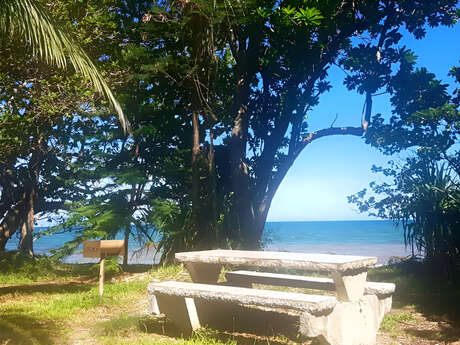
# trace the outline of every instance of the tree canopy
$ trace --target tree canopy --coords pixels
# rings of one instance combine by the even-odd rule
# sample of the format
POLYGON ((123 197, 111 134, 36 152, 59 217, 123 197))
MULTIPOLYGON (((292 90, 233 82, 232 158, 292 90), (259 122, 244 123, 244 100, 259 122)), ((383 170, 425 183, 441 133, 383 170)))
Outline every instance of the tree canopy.
MULTIPOLYGON (((428 27, 455 24, 458 1, 328 1, 298 0, 272 1, 248 0, 236 2, 195 0, 185 1, 89 1, 77 6, 64 1, 53 1, 55 13, 65 28, 74 29, 76 38, 84 47, 80 49, 63 45, 68 51, 55 60, 81 52, 92 58, 108 76, 132 128, 132 136, 124 139, 104 101, 97 94, 85 91, 87 80, 70 71, 64 73, 48 70, 38 63, 36 56, 49 57, 50 52, 39 44, 34 52, 27 43, 19 46, 28 53, 2 66, 0 122, 13 124, 7 131, 0 130, 1 152, 11 157, 4 166, 0 222, 6 224, 6 214, 14 209, 9 192, 18 183, 8 177, 8 170, 18 174, 21 163, 28 162, 29 176, 35 176, 35 185, 48 180, 47 192, 38 190, 36 200, 52 201, 48 196, 64 189, 69 191, 58 198, 72 212, 68 220, 83 226, 79 239, 93 235, 110 237, 120 230, 147 223, 162 235, 160 245, 165 261, 177 250, 219 247, 258 248, 272 199, 291 166, 309 144, 326 136, 349 135, 360 137, 390 153, 423 138, 430 126, 424 122, 440 111, 457 116, 458 98, 448 98, 444 85, 426 70, 414 68, 415 54, 400 44, 403 33, 422 40, 428 27), (315 131, 309 130, 309 115, 325 92, 334 92, 329 79, 329 70, 337 67, 345 71, 343 82, 350 91, 363 95, 364 114, 351 114, 350 126, 331 126, 315 131), (389 124, 371 110, 373 97, 380 92, 390 92, 394 114, 389 124), (54 156, 59 165, 40 165, 40 173, 33 172, 35 152, 46 152, 35 145, 60 148, 54 156), (28 73, 29 61, 36 63, 39 76, 32 83, 23 76, 28 73), (36 104, 50 103, 42 117, 36 104), (52 96, 41 93, 47 87, 57 89, 52 96), (30 123, 33 135, 20 127, 30 123), (30 94, 24 99, 18 91, 30 94)), ((2 43, 1 54, 7 56, 16 47, 10 12, 0 22, 8 36, 2 43)), ((449 135, 433 134, 438 145, 450 145, 449 135)), ((35 6, 35 2, 18 0, 11 3, 35 6)), ((29 31, 30 43, 35 43, 35 31, 29 31)), ((21 193, 15 202, 26 200, 21 193)), ((48 31, 51 35, 63 37, 60 33, 48 31)), ((25 223, 22 215, 18 224, 25 223)))

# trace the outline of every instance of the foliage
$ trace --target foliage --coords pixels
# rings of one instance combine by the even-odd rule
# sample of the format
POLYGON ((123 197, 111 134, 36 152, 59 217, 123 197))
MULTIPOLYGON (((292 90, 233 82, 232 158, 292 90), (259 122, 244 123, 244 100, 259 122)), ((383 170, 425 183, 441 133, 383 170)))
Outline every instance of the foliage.
POLYGON ((417 149, 415 153, 410 155, 401 166, 393 162, 386 168, 374 167, 373 171, 387 177, 391 181, 378 184, 374 182, 370 183, 371 195, 366 198, 367 189, 362 191, 353 196, 349 197, 349 201, 356 204, 361 212, 368 212, 379 217, 391 219, 402 223, 405 233, 406 243, 431 260, 443 260, 439 263, 452 270, 455 266, 452 258, 460 256, 460 234, 459 230, 460 218, 459 152, 457 147, 460 137, 460 115, 455 98, 448 95, 446 85, 435 79, 435 75, 427 73, 424 69, 414 69, 409 65, 404 76, 401 71, 392 82, 393 93, 392 99, 395 109, 389 123, 384 122, 382 115, 376 115, 375 125, 366 140, 386 153, 391 154, 412 147, 417 149), (412 88, 407 88, 406 83, 407 79, 411 81, 412 88))
MULTIPOLYGON (((76 169, 92 156, 90 143, 85 139, 85 133, 98 127, 98 119, 94 117, 106 106, 93 91, 88 88, 89 84, 72 70, 57 71, 51 66, 44 65, 34 54, 28 44, 23 44, 20 36, 7 34, 7 39, 1 41, 0 84, 1 95, 0 104, 0 169, 1 173, 0 230, 0 248, 4 250, 5 243, 19 228, 28 230, 21 234, 21 247, 26 233, 29 238, 29 253, 31 253, 33 224, 37 215, 44 218, 66 208, 65 203, 84 197, 85 186, 77 182, 76 169)), ((101 54, 99 47, 104 44, 91 36, 95 28, 110 36, 110 22, 100 20, 96 27, 91 20, 102 19, 92 4, 88 3, 92 12, 90 16, 80 7, 77 12, 71 4, 57 2, 50 12, 64 20, 54 33, 70 44, 69 38, 63 34, 68 28, 85 40, 85 44, 92 46, 86 52, 93 54, 101 54)), ((10 16, 2 11, 2 19, 12 21, 8 30, 12 29, 17 13, 10 16)), ((40 5, 25 1, 32 6, 38 6, 33 21, 39 21, 40 5)), ((44 20, 48 31, 53 29, 48 14, 44 20)), ((8 6, 15 6, 21 2, 7 2, 8 6)), ((75 44, 73 49, 83 49, 75 44)), ((110 18, 111 14, 104 14, 110 18)))
MULTIPOLYGON (((175 251, 218 247, 258 248, 272 199, 294 161, 311 142, 331 135, 354 135, 384 147, 381 134, 386 128, 380 115, 372 117, 372 96, 383 91, 391 92, 394 110, 404 118, 394 120, 394 129, 419 128, 417 121, 438 115, 426 113, 426 109, 442 106, 445 87, 426 70, 414 71, 414 53, 400 46, 403 27, 418 39, 424 36, 426 26, 452 25, 457 21, 456 0, 432 2, 404 1, 387 2, 307 1, 262 1, 256 0, 212 2, 202 0, 141 2, 133 1, 86 1, 81 4, 55 0, 50 10, 68 31, 73 31, 86 52, 110 75, 132 127, 132 138, 126 139, 111 117, 103 118, 108 111, 99 97, 85 91, 86 80, 77 78, 70 72, 41 71, 31 85, 26 77, 31 62, 40 66, 26 43, 18 46, 30 54, 18 54, 19 60, 9 62, 18 72, 13 74, 8 68, 0 77, 4 82, 2 124, 13 122, 12 130, 0 132, 0 141, 6 143, 4 153, 9 158, 2 177, 20 162, 28 163, 20 170, 27 183, 35 176, 36 190, 27 191, 31 199, 58 202, 52 210, 69 210, 71 215, 59 228, 76 230, 78 237, 64 249, 73 249, 86 237, 112 238, 122 229, 143 241, 153 242, 152 231, 159 232, 162 261, 171 260, 175 251), (346 72, 344 85, 364 96, 365 108, 361 126, 332 126, 313 131, 308 129, 308 115, 319 102, 322 94, 331 90, 327 74, 336 65, 346 72), (34 170, 33 153, 43 152, 41 171, 34 170), (408 106, 406 100, 422 93, 423 101, 408 106), (407 80, 416 86, 411 94, 402 84, 407 80), (64 103, 64 111, 53 108, 58 99, 64 103), (38 93, 43 84, 49 93, 38 93), (15 92, 28 95, 24 101, 15 92), (43 144, 53 148, 52 152, 43 149, 43 144), (411 114, 421 112, 416 120, 411 114), (425 94, 426 85, 432 86, 425 94)), ((2 192, 2 200, 16 183, 9 176, 2 192)), ((8 44, 1 54, 18 53, 16 45, 8 44)), ((452 137, 436 136, 447 145, 452 137)), ((36 21, 38 11, 28 19, 36 21)), ((28 212, 29 225, 35 220, 28 212)), ((12 208, 9 201, 0 206, 12 208)), ((28 0, 21 4, 36 4, 28 0)))
POLYGON ((46 257, 38 257, 33 259, 19 252, 8 252, 4 253, 0 253, 0 283, 3 284, 30 282, 45 280, 70 277, 71 273, 60 269, 56 269, 56 262, 46 257))
MULTIPOLYGON (((170 114, 165 123, 179 130, 172 145, 179 150, 188 150, 189 158, 183 156, 176 162, 190 175, 178 183, 176 170, 164 174, 164 186, 170 187, 171 193, 167 196, 172 223, 162 228, 168 229, 163 247, 172 252, 185 246, 189 249, 203 247, 258 248, 273 196, 287 172, 302 151, 313 141, 331 135, 362 135, 374 125, 371 119, 372 95, 383 91, 396 92, 396 79, 406 73, 415 57, 412 52, 399 45, 403 25, 418 39, 424 36, 426 26, 451 25, 456 21, 456 0, 436 4, 425 2, 414 11, 419 2, 408 1, 388 3, 369 1, 353 3, 338 1, 244 1, 236 3, 194 0, 187 2, 157 1, 144 13, 137 13, 139 25, 131 24, 130 28, 138 30, 138 39, 127 40, 125 53, 139 68, 138 78, 142 80, 152 108, 152 118, 157 119, 160 113, 170 114), (329 69, 337 65, 348 73, 344 80, 347 87, 364 95, 366 107, 361 127, 331 127, 309 132, 307 115, 319 102, 321 94, 332 90, 327 78, 329 69)), ((133 119, 141 128, 147 119, 141 118, 143 122, 133 119)), ((430 78, 429 72, 420 72, 425 79, 430 78)), ((444 87, 438 84, 438 91, 444 87)))
MULTIPOLYGON (((453 177, 453 171, 434 161, 428 161, 418 158, 409 158, 404 166, 400 167, 394 165, 390 168, 385 169, 385 174, 392 176, 393 180, 391 184, 386 183, 379 185, 375 183, 371 183, 371 191, 384 196, 380 199, 371 197, 364 201, 359 200, 365 195, 362 191, 348 200, 358 205, 361 212, 368 212, 372 215, 393 220, 397 222, 402 222, 406 243, 412 246, 412 250, 416 249, 421 254, 430 259, 437 257, 458 255, 460 250, 458 223, 460 219, 460 191, 458 186, 457 177, 453 177)), ((374 168, 374 171, 382 171, 383 169, 374 168)))
POLYGON ((108 85, 90 58, 78 43, 70 37, 69 33, 61 26, 51 19, 47 12, 38 1, 32 0, 12 0, 8 1, 3 1, 0 8, 0 28, 3 40, 16 39, 20 37, 25 44, 31 46, 34 55, 39 57, 47 63, 56 65, 61 68, 66 67, 68 57, 76 70, 85 77, 89 79, 96 90, 104 94, 115 109, 119 116, 123 128, 127 129, 128 124, 121 108, 119 104, 116 100, 108 85))

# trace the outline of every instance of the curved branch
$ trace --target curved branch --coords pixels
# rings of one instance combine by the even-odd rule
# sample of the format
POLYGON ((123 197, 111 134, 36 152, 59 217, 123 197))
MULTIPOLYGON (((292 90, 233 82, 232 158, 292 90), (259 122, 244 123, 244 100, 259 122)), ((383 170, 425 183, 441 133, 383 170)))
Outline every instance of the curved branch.
POLYGON ((298 149, 299 152, 296 152, 296 157, 303 148, 315 140, 326 136, 339 135, 348 135, 361 136, 365 133, 365 129, 362 127, 329 127, 321 130, 309 133, 307 137, 303 141, 303 142, 298 149))
POLYGON ((323 137, 337 135, 347 135, 362 136, 367 131, 362 127, 331 127, 310 133, 308 135, 298 147, 296 151, 292 155, 288 156, 284 164, 280 167, 271 181, 268 187, 268 191, 265 196, 263 203, 271 202, 271 200, 275 194, 279 186, 290 168, 296 159, 305 147, 312 142, 323 137))

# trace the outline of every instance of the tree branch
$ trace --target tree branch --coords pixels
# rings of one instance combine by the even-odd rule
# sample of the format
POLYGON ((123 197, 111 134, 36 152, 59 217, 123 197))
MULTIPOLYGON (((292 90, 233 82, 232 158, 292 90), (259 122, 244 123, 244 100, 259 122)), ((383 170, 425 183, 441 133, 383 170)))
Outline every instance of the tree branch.
POLYGON ((321 130, 309 133, 306 138, 304 138, 302 145, 298 149, 298 150, 295 154, 296 158, 300 152, 309 144, 315 140, 326 136, 339 135, 348 135, 361 136, 365 133, 365 129, 362 127, 329 127, 321 130))
POLYGON ((268 187, 268 193, 266 194, 264 202, 270 201, 273 197, 280 184, 288 171, 296 159, 305 147, 312 142, 323 137, 337 135, 347 135, 362 136, 365 132, 364 127, 330 127, 314 132, 308 134, 308 135, 298 147, 298 149, 292 155, 288 156, 286 160, 278 170, 273 177, 268 187))

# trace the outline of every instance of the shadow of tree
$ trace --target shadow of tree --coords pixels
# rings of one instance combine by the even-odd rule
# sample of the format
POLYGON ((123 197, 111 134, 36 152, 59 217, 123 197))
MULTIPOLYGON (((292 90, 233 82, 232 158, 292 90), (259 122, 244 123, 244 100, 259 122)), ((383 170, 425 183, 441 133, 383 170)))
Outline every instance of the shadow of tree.
POLYGON ((434 267, 417 262, 406 262, 386 267, 378 268, 370 271, 368 279, 374 281, 392 282, 396 284, 396 289, 393 299, 393 308, 413 308, 418 312, 423 315, 426 320, 434 322, 432 327, 427 324, 423 324, 423 329, 414 324, 404 328, 404 332, 418 338, 441 343, 445 343, 455 341, 460 339, 460 310, 457 303, 460 299, 460 279, 452 280, 434 267))
POLYGON ((127 266, 122 268, 124 272, 133 273, 144 273, 149 271, 157 267, 159 267, 159 265, 145 264, 130 264, 127 266))
POLYGON ((454 326, 450 323, 444 323, 439 325, 434 329, 423 329, 412 327, 405 328, 405 332, 409 334, 414 337, 425 339, 442 343, 451 343, 460 340, 460 329, 454 326))
MULTIPOLYGON (((284 336, 268 335, 256 335, 252 333, 241 332, 221 331, 214 329, 204 328, 199 330, 190 336, 184 336, 166 317, 160 316, 135 316, 137 315, 126 316, 120 315, 120 317, 99 323, 96 331, 99 335, 110 336, 131 335, 135 332, 168 337, 187 340, 191 338, 206 338, 206 342, 213 343, 212 340, 219 341, 224 343, 232 341, 242 345, 264 345, 268 344, 275 345, 282 345, 291 344, 295 341, 284 336)), ((318 344, 313 341, 304 340, 301 344, 310 345, 318 344)))
POLYGON ((7 314, 0 311, 0 344, 17 345, 48 345, 56 343, 52 335, 58 335, 61 331, 62 327, 57 323, 46 320, 37 319, 28 315, 26 310, 20 309, 15 309, 13 310, 9 310, 7 314))
POLYGON ((92 285, 83 283, 75 282, 46 282, 44 283, 18 284, 4 286, 0 286, 0 295, 13 294, 25 294, 44 293, 48 294, 69 293, 75 293, 79 292, 88 291, 92 288, 92 285))
POLYGON ((428 318, 433 317, 444 320, 451 323, 458 323, 460 320, 460 310, 456 301, 460 301, 460 278, 454 281, 426 266, 422 263, 404 263, 388 267, 384 267, 370 271, 368 279, 374 281, 392 282, 396 284, 396 289, 393 299, 393 306, 396 308, 402 308, 408 306, 414 306, 416 310, 428 318))

